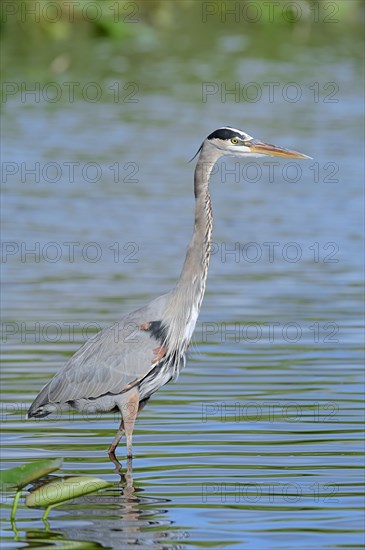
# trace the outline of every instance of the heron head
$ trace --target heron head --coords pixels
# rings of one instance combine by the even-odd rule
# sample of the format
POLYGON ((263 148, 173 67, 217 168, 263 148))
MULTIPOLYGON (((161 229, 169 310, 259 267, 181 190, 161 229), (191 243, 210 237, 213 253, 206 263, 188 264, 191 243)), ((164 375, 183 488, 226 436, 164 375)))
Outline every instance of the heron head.
POLYGON ((310 159, 311 157, 298 152, 259 141, 241 130, 226 126, 218 129, 213 132, 206 138, 206 142, 220 151, 221 155, 228 155, 238 157, 278 156, 288 158, 310 159))

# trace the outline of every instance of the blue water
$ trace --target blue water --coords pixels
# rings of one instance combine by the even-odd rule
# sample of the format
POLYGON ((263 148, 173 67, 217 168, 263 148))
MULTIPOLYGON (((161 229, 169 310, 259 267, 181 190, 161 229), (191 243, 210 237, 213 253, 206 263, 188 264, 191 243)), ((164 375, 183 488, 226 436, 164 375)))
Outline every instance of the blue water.
MULTIPOLYGON (((9 523, 12 494, 3 497, 3 548, 42 548, 49 544, 61 548, 128 548, 189 549, 207 547, 234 549, 362 548, 363 490, 361 485, 363 409, 362 212, 361 116, 363 103, 355 58, 314 51, 298 65, 288 54, 288 59, 242 58, 233 41, 221 39, 212 44, 205 60, 175 51, 171 60, 153 54, 147 65, 142 51, 135 53, 135 64, 117 78, 122 82, 138 83, 137 103, 115 103, 110 93, 93 105, 79 97, 72 103, 65 98, 55 103, 23 101, 19 94, 6 102, 3 116, 7 139, 2 151, 7 172, 3 183, 3 283, 3 354, 2 386, 3 418, 2 455, 4 468, 47 457, 64 457, 61 474, 94 474, 114 484, 104 492, 68 503, 50 512, 48 528, 41 519, 43 510, 27 508, 21 499, 15 527, 9 523), (193 204, 192 182, 194 163, 187 163, 209 132, 224 124, 234 125, 263 140, 296 149, 313 157, 313 161, 288 163, 279 159, 254 159, 250 165, 227 157, 219 164, 211 185, 215 221, 213 253, 206 294, 187 367, 175 384, 169 384, 155 395, 141 415, 135 428, 133 470, 120 478, 105 453, 118 425, 117 415, 83 418, 73 411, 60 417, 24 422, 25 411, 42 386, 89 336, 171 287, 178 276, 192 228, 193 204), (295 104, 278 95, 271 103, 266 94, 258 102, 223 101, 220 92, 202 102, 202 82, 258 82, 279 82, 278 94, 289 81, 299 85, 303 95, 295 104), (338 84, 333 102, 326 102, 329 81, 338 84), (221 48, 231 48, 232 56, 226 61, 221 48), (320 96, 309 87, 319 82, 320 96)), ((95 51, 96 79, 104 89, 117 79, 113 69, 118 55, 107 47, 95 51)), ((120 443, 119 456, 125 469, 124 442, 120 443)))

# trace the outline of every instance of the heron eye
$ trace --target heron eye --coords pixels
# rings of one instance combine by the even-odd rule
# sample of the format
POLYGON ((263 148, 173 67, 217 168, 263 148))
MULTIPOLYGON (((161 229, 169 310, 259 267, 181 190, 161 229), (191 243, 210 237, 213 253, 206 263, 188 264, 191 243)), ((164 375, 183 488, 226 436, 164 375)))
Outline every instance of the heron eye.
POLYGON ((236 138, 232 138, 231 141, 231 143, 236 145, 237 143, 238 145, 239 140, 236 138))

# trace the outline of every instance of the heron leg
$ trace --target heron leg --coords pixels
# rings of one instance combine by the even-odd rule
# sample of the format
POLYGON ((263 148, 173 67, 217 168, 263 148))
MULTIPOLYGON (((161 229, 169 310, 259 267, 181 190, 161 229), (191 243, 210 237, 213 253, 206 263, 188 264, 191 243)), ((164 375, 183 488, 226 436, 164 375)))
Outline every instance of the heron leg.
POLYGON ((124 434, 125 432, 124 427, 123 418, 122 418, 119 429, 118 430, 113 440, 111 445, 108 450, 108 453, 110 457, 115 459, 115 450, 117 447, 119 443, 121 438, 124 434))
POLYGON ((125 435, 126 435, 127 453, 128 458, 132 457, 132 437, 134 428, 135 420, 137 416, 139 408, 139 394, 138 390, 134 388, 127 394, 128 399, 123 406, 122 413, 125 435))

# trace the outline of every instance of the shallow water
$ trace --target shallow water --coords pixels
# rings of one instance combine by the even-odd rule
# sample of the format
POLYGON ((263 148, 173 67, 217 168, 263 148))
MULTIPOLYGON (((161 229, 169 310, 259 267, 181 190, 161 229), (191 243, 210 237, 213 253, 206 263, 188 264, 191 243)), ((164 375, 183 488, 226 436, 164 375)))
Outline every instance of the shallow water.
MULTIPOLYGON (((47 103, 21 102, 19 95, 7 102, 3 113, 8 136, 2 159, 20 169, 16 175, 9 175, 3 186, 4 237, 9 246, 3 266, 4 298, 2 393, 3 410, 2 467, 9 467, 45 457, 64 457, 63 474, 93 474, 113 482, 111 489, 64 505, 50 512, 48 531, 41 518, 43 511, 19 506, 15 534, 9 522, 11 498, 3 498, 3 548, 42 547, 49 544, 61 548, 131 548, 184 549, 206 547, 269 549, 362 547, 363 490, 361 485, 363 409, 361 202, 362 185, 360 141, 361 91, 356 82, 356 59, 327 54, 326 60, 308 57, 299 68, 290 59, 241 60, 232 38, 212 44, 217 73, 230 82, 240 78, 243 68, 251 68, 251 81, 300 82, 304 95, 296 104, 281 100, 250 103, 222 102, 218 96, 202 104, 200 93, 202 60, 174 52, 170 61, 152 57, 148 69, 137 53, 130 80, 138 84, 138 102, 119 105, 110 96, 93 105, 85 101, 47 103), (119 422, 115 414, 84 418, 72 411, 60 417, 24 422, 25 411, 41 387, 86 339, 127 312, 171 288, 179 274, 192 227, 192 164, 186 164, 209 131, 224 124, 239 126, 260 139, 291 147, 314 157, 313 161, 272 165, 260 158, 249 165, 229 158, 222 160, 211 184, 215 220, 213 253, 206 294, 188 364, 176 383, 165 386, 150 400, 135 428, 133 469, 120 478, 105 453, 119 422), (314 82, 339 84, 338 102, 315 101, 308 87, 314 82), (219 53, 225 46, 233 52, 228 68, 219 53), (160 76, 165 72, 175 84, 167 91, 160 76), (38 161, 40 177, 25 172, 38 161), (74 161, 75 177, 71 179, 69 168, 74 161)), ((106 47, 95 51, 103 87, 113 76, 111 65, 117 54, 106 47)), ((119 446, 119 456, 125 468, 124 442, 119 446)), ((214 77, 205 66, 207 82, 214 77)))

